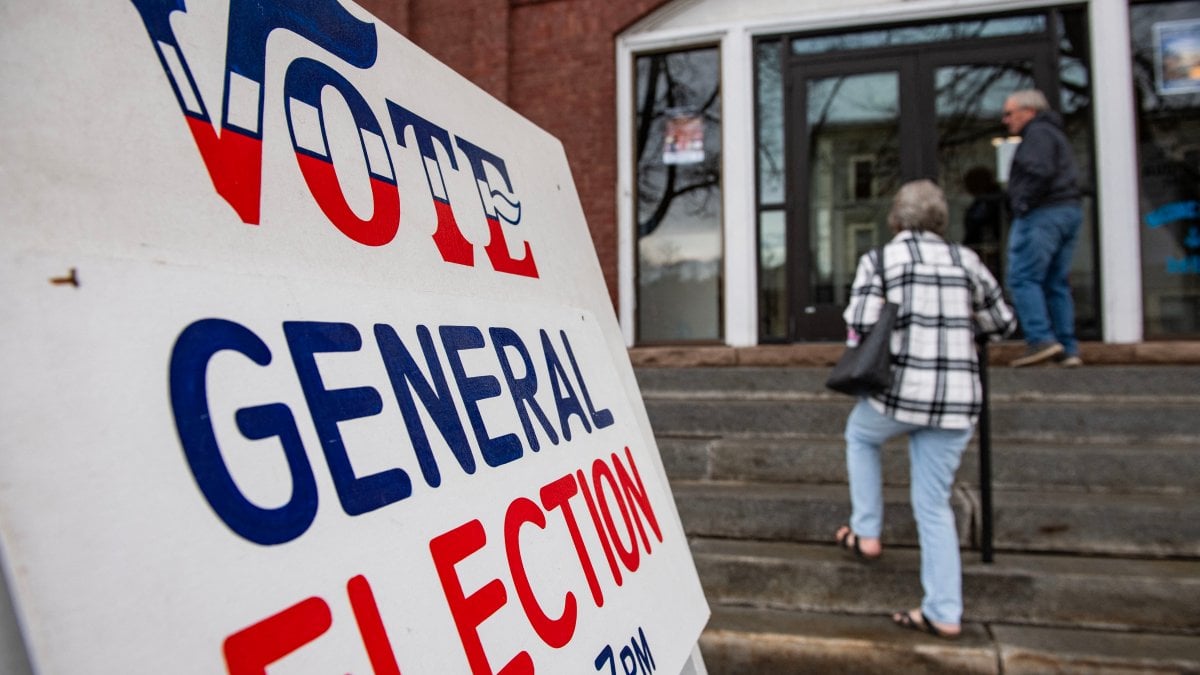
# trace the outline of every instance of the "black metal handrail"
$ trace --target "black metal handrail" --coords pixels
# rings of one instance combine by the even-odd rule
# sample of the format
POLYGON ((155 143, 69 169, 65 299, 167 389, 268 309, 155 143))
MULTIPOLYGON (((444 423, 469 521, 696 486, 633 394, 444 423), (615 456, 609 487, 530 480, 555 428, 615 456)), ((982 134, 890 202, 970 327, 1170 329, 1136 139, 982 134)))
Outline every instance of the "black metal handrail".
POLYGON ((989 362, 987 338, 978 340, 977 348, 982 394, 982 408, 978 424, 981 509, 981 523, 980 544, 983 563, 992 563, 994 559, 993 540, 993 514, 991 472, 991 446, 989 384, 988 370, 989 362))

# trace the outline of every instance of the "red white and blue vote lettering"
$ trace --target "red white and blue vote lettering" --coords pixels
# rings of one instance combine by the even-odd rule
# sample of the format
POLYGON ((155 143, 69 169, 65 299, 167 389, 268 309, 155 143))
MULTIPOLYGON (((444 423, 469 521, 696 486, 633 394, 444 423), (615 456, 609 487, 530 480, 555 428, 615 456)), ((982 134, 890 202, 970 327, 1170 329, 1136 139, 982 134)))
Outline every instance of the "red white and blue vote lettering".
MULTIPOLYGON (((381 121, 355 86, 328 63, 300 56, 287 64, 284 76, 285 113, 297 164, 311 195, 331 224, 349 239, 367 246, 383 246, 392 242, 401 224, 401 199, 387 137, 406 147, 406 132, 411 129, 424 162, 429 193, 439 220, 433 240, 442 261, 475 267, 478 255, 455 220, 445 179, 446 171, 470 171, 478 189, 478 198, 491 238, 483 250, 495 272, 538 278, 535 256, 528 241, 520 258, 511 255, 503 224, 520 225, 522 208, 503 158, 390 100, 385 100, 389 119, 381 121), (357 124, 362 157, 368 169, 374 211, 369 218, 361 218, 351 209, 339 184, 326 133, 321 96, 330 87, 342 97, 357 124), (449 158, 444 166, 435 145, 449 158)), ((232 207, 244 224, 259 225, 263 172, 263 141, 267 40, 275 30, 289 31, 311 42, 347 68, 368 69, 375 65, 378 48, 376 25, 357 19, 335 0, 230 0, 229 18, 220 129, 213 117, 213 102, 205 100, 172 24, 171 14, 187 11, 184 0, 131 0, 142 18, 216 192, 232 207)))

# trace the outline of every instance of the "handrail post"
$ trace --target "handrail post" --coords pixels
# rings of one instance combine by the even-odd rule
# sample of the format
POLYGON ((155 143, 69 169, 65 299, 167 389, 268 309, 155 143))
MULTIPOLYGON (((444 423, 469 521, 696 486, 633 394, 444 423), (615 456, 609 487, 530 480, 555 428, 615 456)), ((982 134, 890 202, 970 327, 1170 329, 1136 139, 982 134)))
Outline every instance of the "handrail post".
POLYGON ((991 443, 989 385, 988 368, 989 364, 987 339, 978 340, 978 351, 982 398, 982 408, 978 424, 979 442, 979 461, 981 504, 981 540, 980 544, 983 563, 993 563, 993 515, 991 473, 991 443))

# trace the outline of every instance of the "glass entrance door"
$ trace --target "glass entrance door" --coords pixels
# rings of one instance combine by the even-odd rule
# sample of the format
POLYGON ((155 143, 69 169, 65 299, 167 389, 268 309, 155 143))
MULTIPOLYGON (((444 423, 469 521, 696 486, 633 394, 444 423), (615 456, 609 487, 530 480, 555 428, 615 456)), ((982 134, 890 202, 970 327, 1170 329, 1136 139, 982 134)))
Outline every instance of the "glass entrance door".
POLYGON ((793 252, 792 260, 808 260, 794 275, 799 298, 805 301, 794 321, 798 333, 815 337, 837 337, 828 334, 828 327, 838 325, 841 309, 846 306, 859 255, 888 240, 886 221, 889 196, 901 182, 904 151, 901 129, 901 84, 906 75, 899 70, 869 70, 864 72, 809 76, 793 95, 799 96, 806 130, 800 147, 805 165, 802 204, 806 235, 795 239, 803 249, 793 252))
POLYGON ((1037 86, 1053 101, 1059 92, 1052 33, 1045 15, 1041 15, 835 36, 793 39, 782 78, 787 84, 784 113, 787 142, 786 248, 788 290, 773 297, 787 297, 788 322, 785 341, 824 341, 844 339, 843 313, 859 255, 891 239, 885 220, 897 187, 906 181, 929 177, 945 190, 950 208, 949 239, 972 246, 1001 281, 1008 222, 1003 192, 1006 150, 1014 148, 1005 138, 1000 120, 1004 99, 1013 91, 1037 86))

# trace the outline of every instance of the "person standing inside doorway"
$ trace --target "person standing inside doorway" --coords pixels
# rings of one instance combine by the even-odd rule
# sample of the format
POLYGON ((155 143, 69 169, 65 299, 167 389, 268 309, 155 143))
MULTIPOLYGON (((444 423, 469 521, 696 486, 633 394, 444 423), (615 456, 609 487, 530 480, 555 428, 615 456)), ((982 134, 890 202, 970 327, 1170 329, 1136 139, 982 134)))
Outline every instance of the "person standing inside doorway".
POLYGON ((1082 365, 1074 330, 1074 306, 1068 279, 1072 258, 1082 221, 1078 175, 1070 145, 1063 131, 1061 117, 1050 109, 1045 95, 1040 90, 1030 89, 1013 92, 1004 103, 1003 121, 1009 132, 1022 138, 1013 158, 1008 181, 1009 204, 1014 218, 1009 235, 1006 281, 1027 344, 1025 353, 1011 362, 1015 368, 1055 360, 1068 368, 1082 365))

